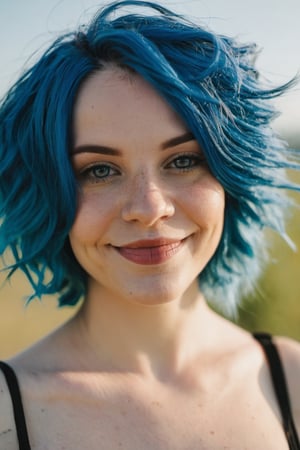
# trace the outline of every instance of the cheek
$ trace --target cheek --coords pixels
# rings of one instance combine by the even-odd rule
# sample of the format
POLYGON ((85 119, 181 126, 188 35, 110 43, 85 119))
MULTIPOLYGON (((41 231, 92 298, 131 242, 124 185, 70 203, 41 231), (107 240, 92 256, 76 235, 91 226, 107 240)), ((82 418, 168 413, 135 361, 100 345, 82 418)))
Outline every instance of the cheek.
POLYGON ((113 215, 115 209, 113 202, 100 198, 99 194, 95 193, 91 193, 87 194, 83 194, 79 201, 76 216, 72 227, 70 231, 70 241, 75 243, 78 242, 92 243, 99 239, 108 227, 113 215))
POLYGON ((185 206, 185 209, 188 215, 203 229, 210 229, 217 228, 221 230, 223 229, 225 202, 225 195, 223 187, 212 177, 211 176, 199 183, 195 183, 186 193, 183 189, 182 196, 182 202, 185 206))

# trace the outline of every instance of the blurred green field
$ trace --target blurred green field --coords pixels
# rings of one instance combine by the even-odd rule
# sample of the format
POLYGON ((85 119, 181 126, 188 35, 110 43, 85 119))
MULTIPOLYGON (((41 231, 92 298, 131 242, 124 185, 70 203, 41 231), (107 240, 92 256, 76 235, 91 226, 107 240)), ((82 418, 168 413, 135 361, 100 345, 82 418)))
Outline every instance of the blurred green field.
POLYGON ((256 294, 245 301, 240 309, 238 323, 243 327, 251 331, 267 331, 277 335, 283 335, 288 336, 300 341, 300 226, 300 211, 296 211, 292 222, 289 227, 289 234, 293 239, 296 244, 298 249, 295 253, 287 244, 278 238, 273 237, 274 245, 271 252, 270 262, 258 286, 256 294))

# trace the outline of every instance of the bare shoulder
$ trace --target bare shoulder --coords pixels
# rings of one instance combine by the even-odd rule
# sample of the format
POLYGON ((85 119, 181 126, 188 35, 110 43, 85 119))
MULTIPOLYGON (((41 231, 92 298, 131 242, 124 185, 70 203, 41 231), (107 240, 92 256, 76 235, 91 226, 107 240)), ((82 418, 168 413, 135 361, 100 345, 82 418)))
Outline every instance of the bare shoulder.
POLYGON ((280 353, 283 363, 285 372, 291 387, 296 386, 296 392, 298 395, 300 401, 300 391, 299 387, 300 373, 300 343, 292 339, 284 337, 275 337, 274 341, 280 353))
POLYGON ((298 428, 298 432, 300 433, 300 343, 292 339, 284 337, 277 337, 273 339, 276 344, 280 354, 283 364, 285 373, 287 380, 288 388, 293 410, 295 420, 298 428))
POLYGON ((11 400, 6 380, 2 371, 0 371, 0 450, 17 450, 17 445, 15 427, 13 416, 13 412, 11 400))

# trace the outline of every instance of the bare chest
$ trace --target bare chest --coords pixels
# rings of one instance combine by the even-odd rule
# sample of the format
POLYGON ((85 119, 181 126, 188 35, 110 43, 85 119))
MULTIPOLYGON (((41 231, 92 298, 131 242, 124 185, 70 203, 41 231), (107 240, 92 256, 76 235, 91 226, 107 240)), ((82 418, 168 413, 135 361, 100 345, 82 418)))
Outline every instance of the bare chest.
POLYGON ((276 415, 264 397, 253 398, 240 392, 218 392, 211 394, 189 396, 180 392, 166 393, 154 390, 143 394, 124 391, 117 394, 107 393, 94 401, 86 398, 84 402, 78 397, 66 400, 56 399, 44 405, 37 403, 30 407, 28 424, 33 450, 60 450, 64 449, 81 450, 85 448, 101 450, 154 450, 222 450, 226 449, 235 450, 287 450, 288 446, 281 426, 276 415))

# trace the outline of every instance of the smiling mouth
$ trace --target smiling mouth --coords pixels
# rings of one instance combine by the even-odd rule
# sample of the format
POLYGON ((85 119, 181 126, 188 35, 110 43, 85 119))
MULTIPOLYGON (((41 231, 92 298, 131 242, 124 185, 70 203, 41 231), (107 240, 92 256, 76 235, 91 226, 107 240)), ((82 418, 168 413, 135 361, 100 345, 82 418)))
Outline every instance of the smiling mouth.
POLYGON ((185 240, 184 238, 183 240, 173 241, 168 242, 163 240, 151 241, 140 241, 120 247, 114 247, 119 253, 122 256, 126 259, 137 264, 147 265, 151 265, 160 264, 168 260, 174 256, 181 248, 185 240))

